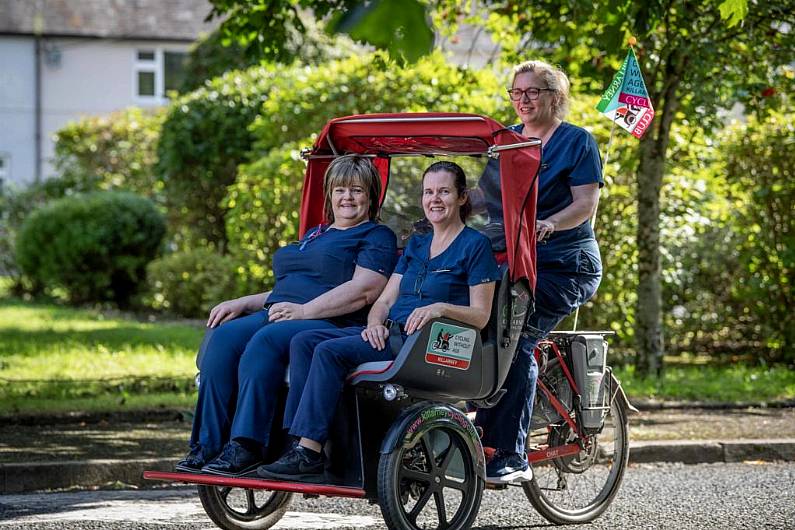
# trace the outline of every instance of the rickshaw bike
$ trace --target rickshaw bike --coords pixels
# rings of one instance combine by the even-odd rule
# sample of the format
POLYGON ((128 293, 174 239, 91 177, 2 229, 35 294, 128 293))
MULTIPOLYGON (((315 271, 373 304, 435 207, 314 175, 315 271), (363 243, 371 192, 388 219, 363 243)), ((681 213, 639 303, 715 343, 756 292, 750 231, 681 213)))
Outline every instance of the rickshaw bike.
MULTIPOLYGON (((349 374, 326 447, 327 463, 323 484, 266 480, 252 474, 232 478, 207 474, 147 471, 144 478, 197 485, 202 506, 213 523, 226 530, 265 529, 277 523, 287 510, 292 494, 361 498, 379 504, 388 529, 468 529, 478 514, 485 483, 486 458, 490 451, 482 446, 479 430, 473 425, 471 409, 495 406, 513 360, 522 327, 531 308, 535 276, 535 210, 542 141, 521 136, 486 116, 452 113, 359 114, 328 121, 312 148, 301 153, 307 162, 300 216, 300 234, 323 222, 323 174, 333 158, 350 153, 371 157, 382 178, 382 212, 387 208, 389 189, 398 187, 394 166, 405 157, 451 157, 498 158, 500 166, 506 248, 494 256, 507 266, 495 292, 490 323, 482 330, 441 317, 408 337, 393 361, 365 363, 349 374)), ((590 522, 605 511, 619 489, 629 457, 628 414, 633 408, 606 362, 608 332, 555 332, 535 348, 540 370, 526 456, 534 472, 533 480, 519 484, 534 508, 551 523, 560 524, 590 522)), ((267 461, 276 460, 288 444, 278 416, 274 421, 267 461)), ((402 196, 417 193, 407 187, 402 196)))

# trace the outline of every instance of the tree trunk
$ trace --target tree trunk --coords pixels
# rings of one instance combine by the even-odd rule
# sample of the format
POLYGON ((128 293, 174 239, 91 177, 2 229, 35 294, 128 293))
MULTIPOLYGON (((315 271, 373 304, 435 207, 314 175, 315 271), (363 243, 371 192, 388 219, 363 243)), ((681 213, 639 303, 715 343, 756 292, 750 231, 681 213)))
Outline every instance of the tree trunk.
POLYGON ((638 280, 635 336, 637 352, 636 370, 641 375, 661 375, 664 346, 663 338, 660 245, 660 193, 665 167, 667 149, 669 142, 671 125, 678 105, 677 91, 680 81, 678 70, 682 67, 670 56, 665 70, 664 85, 658 99, 662 110, 657 127, 652 127, 648 134, 641 142, 637 176, 638 220, 637 235, 638 257, 638 280))

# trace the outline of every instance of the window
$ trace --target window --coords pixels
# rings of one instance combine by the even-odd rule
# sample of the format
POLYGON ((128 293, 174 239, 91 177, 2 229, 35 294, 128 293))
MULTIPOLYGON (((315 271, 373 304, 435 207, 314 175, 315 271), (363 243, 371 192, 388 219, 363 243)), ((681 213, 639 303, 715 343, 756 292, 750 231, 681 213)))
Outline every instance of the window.
POLYGON ((134 64, 134 96, 140 103, 161 104, 166 103, 168 91, 177 90, 181 84, 185 73, 184 69, 187 58, 187 53, 181 51, 157 49, 137 49, 134 64))

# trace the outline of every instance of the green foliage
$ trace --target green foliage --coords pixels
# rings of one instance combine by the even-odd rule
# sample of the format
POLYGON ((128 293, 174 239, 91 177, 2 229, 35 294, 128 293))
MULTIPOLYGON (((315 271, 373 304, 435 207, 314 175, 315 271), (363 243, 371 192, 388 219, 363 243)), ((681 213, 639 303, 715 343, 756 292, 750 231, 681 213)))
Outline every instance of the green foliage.
POLYGON ((311 141, 307 140, 285 144, 273 150, 255 162, 240 166, 237 182, 229 188, 225 203, 229 210, 227 218, 227 232, 230 250, 245 264, 243 274, 252 287, 251 292, 268 290, 274 285, 274 279, 271 264, 273 254, 277 249, 298 239, 299 214, 304 173, 306 165, 300 157, 300 148, 310 145, 311 141))
POLYGON ((732 282, 731 292, 736 301, 737 319, 742 326, 746 340, 754 341, 775 360, 795 361, 795 328, 792 317, 792 309, 795 305, 795 289, 792 282, 795 277, 795 174, 792 163, 795 158, 795 128, 793 124, 794 112, 772 114, 764 120, 750 119, 747 124, 734 126, 728 133, 723 144, 725 178, 730 190, 728 199, 732 209, 729 219, 737 254, 736 261, 742 274, 732 282))
POLYGON ((225 245, 224 210, 220 203, 226 192, 226 187, 235 181, 238 165, 246 160, 254 138, 247 128, 258 113, 262 103, 268 96, 276 77, 282 75, 273 68, 256 67, 245 71, 234 71, 211 81, 201 88, 177 100, 170 106, 157 149, 158 157, 157 172, 164 179, 171 224, 182 230, 181 236, 196 246, 210 244, 218 246, 222 251, 225 245))
POLYGON ((294 141, 317 133, 327 121, 333 118, 358 113, 413 112, 431 111, 440 112, 473 112, 491 115, 496 112, 500 84, 491 72, 476 72, 451 65, 438 53, 423 58, 415 64, 402 67, 392 62, 381 52, 333 62, 316 68, 296 68, 282 74, 286 82, 274 88, 251 128, 258 140, 256 147, 263 153, 287 141, 294 141))
MULTIPOLYGON (((185 69, 185 77, 179 91, 182 94, 198 89, 211 80, 233 70, 242 70, 262 64, 264 58, 257 53, 246 53, 246 49, 237 38, 230 38, 221 30, 216 30, 195 44, 191 49, 185 69)), ((302 36, 293 31, 295 38, 281 43, 284 47, 283 53, 279 55, 279 62, 286 64, 298 62, 309 65, 315 65, 355 54, 362 51, 350 40, 341 35, 331 36, 322 31, 313 20, 303 20, 305 32, 302 36)))
POLYGON ((155 257, 165 232, 165 223, 153 203, 147 199, 127 192, 95 192, 58 199, 32 213, 22 224, 16 240, 16 258, 21 271, 46 287, 65 289, 70 299, 76 303, 111 300, 122 306, 127 306, 138 285, 144 278, 146 264, 155 257))
POLYGON ((106 116, 86 117, 68 124, 57 132, 55 138, 55 166, 60 176, 47 184, 52 192, 59 187, 59 193, 49 193, 53 198, 72 193, 81 193, 99 190, 122 189, 148 197, 162 203, 163 184, 154 171, 156 160, 156 148, 165 114, 163 109, 150 111, 132 107, 106 116))
POLYGON ((353 39, 390 51, 394 58, 416 60, 421 55, 429 52, 433 43, 433 32, 427 24, 426 2, 418 0, 370 0, 366 2, 355 0, 211 0, 213 7, 211 15, 225 18, 220 29, 226 41, 235 42, 245 49, 248 55, 270 61, 285 63, 297 55, 304 58, 307 42, 312 42, 312 26, 304 16, 309 11, 318 22, 330 19, 329 33, 348 33, 353 39))
POLYGON ((147 279, 152 308, 187 317, 202 317, 207 315, 210 308, 221 301, 245 294, 240 291, 237 279, 237 264, 231 257, 223 256, 206 247, 170 254, 151 262, 147 269, 147 279))

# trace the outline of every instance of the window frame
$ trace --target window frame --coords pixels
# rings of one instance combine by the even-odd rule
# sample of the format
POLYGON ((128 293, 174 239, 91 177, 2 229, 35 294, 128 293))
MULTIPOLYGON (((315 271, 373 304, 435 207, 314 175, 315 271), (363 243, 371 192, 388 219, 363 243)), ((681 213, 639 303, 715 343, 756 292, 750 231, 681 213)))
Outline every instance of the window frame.
POLYGON ((164 59, 166 53, 183 54, 188 55, 188 47, 166 46, 156 46, 136 45, 133 51, 132 83, 133 101, 138 104, 145 105, 166 105, 169 101, 165 89, 165 80, 166 76, 164 59), (154 95, 140 95, 139 78, 139 73, 152 73, 154 76, 154 95), (154 60, 142 60, 137 56, 142 52, 154 52, 154 60))

